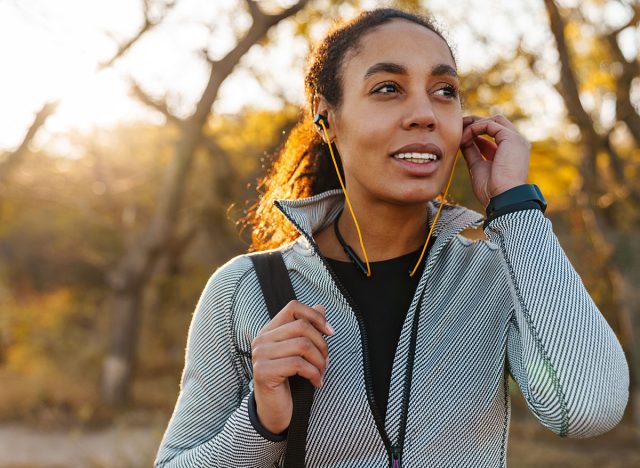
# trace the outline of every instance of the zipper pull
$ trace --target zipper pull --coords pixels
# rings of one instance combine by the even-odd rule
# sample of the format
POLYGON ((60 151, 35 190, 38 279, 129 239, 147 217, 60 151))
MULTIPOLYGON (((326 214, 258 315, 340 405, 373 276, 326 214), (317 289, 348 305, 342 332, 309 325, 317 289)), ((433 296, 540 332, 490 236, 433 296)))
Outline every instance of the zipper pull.
POLYGON ((398 445, 393 445, 392 448, 392 463, 391 468, 401 468, 402 464, 401 463, 401 449, 398 445))

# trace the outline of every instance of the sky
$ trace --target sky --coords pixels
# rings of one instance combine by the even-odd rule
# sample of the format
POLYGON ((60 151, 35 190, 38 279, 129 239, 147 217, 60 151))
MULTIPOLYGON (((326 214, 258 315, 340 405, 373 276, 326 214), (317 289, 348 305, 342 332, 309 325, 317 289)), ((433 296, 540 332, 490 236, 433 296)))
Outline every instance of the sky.
MULTIPOLYGON (((0 150, 13 148, 21 141, 36 112, 49 100, 58 99, 61 105, 38 136, 38 144, 46 144, 53 136, 73 129, 88 130, 95 126, 108 126, 124 120, 145 120, 162 123, 162 117, 129 97, 129 80, 134 77, 151 95, 166 96, 173 111, 182 117, 189 114, 204 86, 208 70, 198 51, 207 46, 213 59, 221 56, 234 44, 234 28, 245 28, 249 23, 248 15, 236 13, 237 0, 178 0, 176 7, 161 25, 143 37, 130 52, 111 69, 97 72, 97 65, 115 52, 117 44, 135 33, 143 20, 141 0, 0 0, 0 118, 0 150), (217 21, 230 16, 234 21, 217 21)), ((446 32, 453 43, 461 71, 486 65, 500 51, 509 49, 520 31, 526 31, 528 47, 543 51, 551 64, 555 59, 555 50, 545 29, 530 27, 537 21, 544 25, 542 0, 494 0, 490 12, 486 0, 468 0, 464 2, 433 0, 428 3, 439 18, 462 18, 477 30, 483 31, 492 39, 489 50, 473 43, 473 37, 467 29, 446 32)), ((283 102, 276 96, 280 91, 291 102, 301 102, 303 94, 302 69, 308 46, 302 41, 292 40, 292 23, 283 23, 274 33, 274 45, 268 48, 254 47, 243 60, 242 64, 224 84, 214 108, 214 112, 233 113, 247 105, 277 109, 283 102), (265 75, 266 89, 253 78, 247 67, 256 69, 265 75)), ((562 104, 542 83, 524 91, 521 99, 542 99, 545 103, 544 114, 560 118, 562 104)), ((290 5, 292 0, 262 0, 262 5, 290 5)), ((614 8, 607 12, 595 12, 616 19, 622 13, 614 8)), ((327 25, 319 24, 313 32, 319 38, 327 25)), ((364 0, 364 8, 370 8, 382 3, 364 0)), ((629 38, 627 50, 635 50, 632 43, 636 38, 629 38)), ((351 10, 344 8, 344 15, 352 14, 351 10)))

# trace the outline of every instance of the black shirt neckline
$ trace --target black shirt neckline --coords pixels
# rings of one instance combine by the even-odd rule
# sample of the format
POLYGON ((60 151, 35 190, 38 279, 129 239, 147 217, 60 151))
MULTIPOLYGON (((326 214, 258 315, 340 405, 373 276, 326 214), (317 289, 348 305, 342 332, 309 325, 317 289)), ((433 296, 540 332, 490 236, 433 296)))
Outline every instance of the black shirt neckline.
MULTIPOLYGON (((417 257, 421 252, 424 246, 422 246, 414 251, 404 254, 400 256, 388 259, 376 261, 369 261, 370 265, 382 266, 386 264, 402 263, 410 258, 417 257)), ((331 262, 339 265, 344 264, 346 265, 354 263, 350 260, 343 260, 335 259, 328 257, 324 256, 325 259, 331 262)))

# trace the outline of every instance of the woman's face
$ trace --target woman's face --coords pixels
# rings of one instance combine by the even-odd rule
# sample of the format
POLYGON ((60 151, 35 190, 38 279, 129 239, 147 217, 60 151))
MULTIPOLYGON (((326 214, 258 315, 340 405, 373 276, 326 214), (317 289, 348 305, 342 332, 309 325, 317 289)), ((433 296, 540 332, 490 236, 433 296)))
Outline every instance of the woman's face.
POLYGON ((438 35, 424 27, 405 20, 393 20, 366 33, 361 39, 356 51, 347 52, 342 65, 343 101, 338 111, 328 109, 329 127, 342 159, 349 194, 395 204, 422 203, 435 197, 441 191, 449 176, 462 135, 462 113, 458 90, 459 83, 451 54, 445 42, 438 35))

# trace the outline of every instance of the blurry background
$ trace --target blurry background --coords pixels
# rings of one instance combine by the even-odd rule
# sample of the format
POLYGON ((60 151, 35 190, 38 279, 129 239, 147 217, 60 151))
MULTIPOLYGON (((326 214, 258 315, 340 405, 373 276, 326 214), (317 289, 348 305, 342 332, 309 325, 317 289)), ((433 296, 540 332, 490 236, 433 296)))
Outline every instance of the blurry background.
MULTIPOLYGON (((176 400, 188 327, 196 301, 211 273, 222 263, 247 249, 249 237, 236 223, 256 198, 256 182, 298 118, 303 96, 302 70, 306 53, 336 18, 351 18, 359 9, 385 5, 420 8, 436 17, 454 47, 463 81, 466 113, 507 115, 533 144, 530 180, 542 186, 556 234, 601 310, 623 343, 632 373, 632 397, 623 422, 606 436, 585 440, 560 439, 538 424, 527 410, 515 385, 508 466, 640 466, 638 357, 640 254, 640 4, 632 0, 460 0, 423 0, 390 2, 317 0, 113 0, 109 2, 73 0, 0 0, 0 466, 150 466, 176 400)), ((481 211, 469 188, 467 170, 458 168, 451 199, 481 211)))

